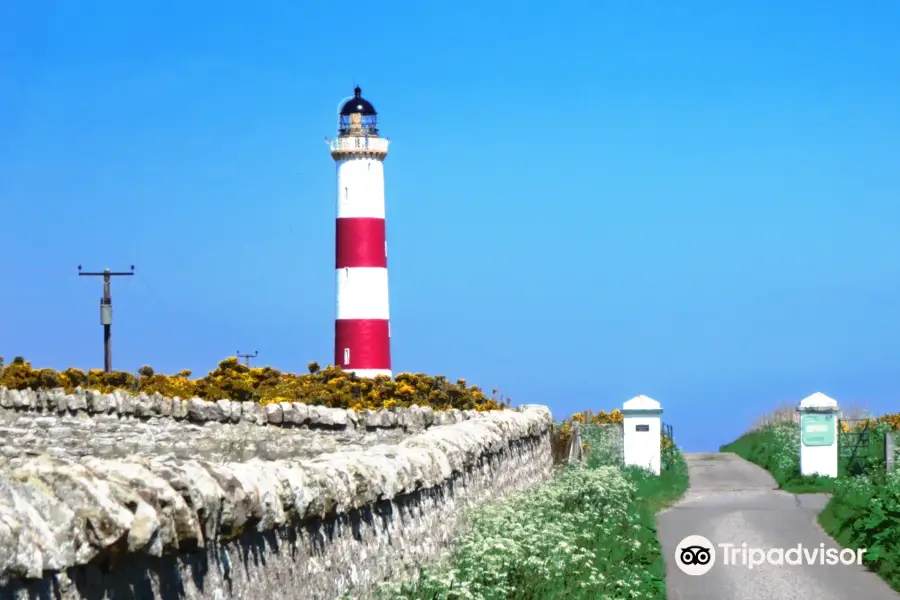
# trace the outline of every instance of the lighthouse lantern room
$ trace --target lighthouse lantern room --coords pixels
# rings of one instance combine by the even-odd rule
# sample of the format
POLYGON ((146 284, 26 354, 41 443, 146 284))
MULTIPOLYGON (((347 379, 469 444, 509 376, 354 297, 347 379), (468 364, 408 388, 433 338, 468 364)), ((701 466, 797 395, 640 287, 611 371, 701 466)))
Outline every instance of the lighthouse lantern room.
POLYGON ((331 156, 336 161, 337 182, 335 364, 362 377, 391 376, 390 338, 384 179, 383 163, 387 155, 389 140, 379 136, 376 110, 371 103, 362 97, 360 88, 356 87, 352 98, 343 103, 339 111, 337 137, 329 142, 331 156))

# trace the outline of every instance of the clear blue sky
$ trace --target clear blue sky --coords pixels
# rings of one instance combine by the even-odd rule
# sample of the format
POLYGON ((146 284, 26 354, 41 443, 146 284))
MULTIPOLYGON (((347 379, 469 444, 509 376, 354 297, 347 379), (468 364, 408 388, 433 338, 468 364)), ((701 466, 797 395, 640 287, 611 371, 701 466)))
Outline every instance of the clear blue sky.
POLYGON ((586 408, 611 409, 638 393, 661 400, 679 441, 688 450, 713 449, 737 436, 760 412, 818 391, 877 412, 900 409, 900 165, 900 6, 895 2, 563 2, 535 4, 498 2, 336 4, 323 2, 154 2, 6 2, 0 9, 0 356, 23 355, 37 366, 102 368, 99 279, 78 278, 75 269, 137 269, 135 278, 114 280, 114 368, 206 371, 235 351, 259 350, 259 361, 290 371, 333 358, 335 172, 323 138, 334 134, 335 106, 359 84, 380 113, 383 132, 393 138, 386 174, 394 369, 442 374, 501 389, 517 402, 547 403, 558 417, 586 408))

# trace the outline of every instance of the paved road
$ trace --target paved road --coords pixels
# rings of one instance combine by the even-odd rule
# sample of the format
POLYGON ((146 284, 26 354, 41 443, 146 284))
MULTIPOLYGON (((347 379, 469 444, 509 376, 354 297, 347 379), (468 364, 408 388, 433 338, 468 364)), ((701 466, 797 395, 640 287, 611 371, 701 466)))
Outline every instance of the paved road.
POLYGON ((795 495, 776 490, 777 485, 766 471, 730 453, 687 454, 691 486, 682 501, 661 513, 658 520, 659 534, 667 565, 668 600, 900 600, 900 594, 891 590, 878 576, 857 565, 762 565, 749 569, 746 565, 723 564, 726 552, 717 545, 728 543, 763 549, 796 547, 800 543, 805 549, 840 548, 821 528, 815 519, 829 499, 826 495, 795 495), (683 573, 676 562, 676 550, 681 540, 690 535, 701 535, 711 541, 715 548, 714 566, 705 575, 693 576, 683 573))

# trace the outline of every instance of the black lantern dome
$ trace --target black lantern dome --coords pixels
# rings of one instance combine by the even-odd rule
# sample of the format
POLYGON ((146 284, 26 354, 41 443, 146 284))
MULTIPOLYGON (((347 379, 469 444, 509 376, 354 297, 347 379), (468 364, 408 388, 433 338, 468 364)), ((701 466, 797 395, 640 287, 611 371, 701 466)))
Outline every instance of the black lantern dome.
POLYGON ((377 121, 377 112, 372 104, 361 96, 361 88, 357 86, 354 91, 354 97, 343 104, 340 111, 339 135, 367 135, 378 136, 377 121))
POLYGON ((346 102, 342 106, 340 114, 343 116, 348 116, 354 113, 359 113, 365 116, 374 116, 378 114, 372 104, 361 96, 361 88, 357 86, 354 91, 354 97, 346 102))

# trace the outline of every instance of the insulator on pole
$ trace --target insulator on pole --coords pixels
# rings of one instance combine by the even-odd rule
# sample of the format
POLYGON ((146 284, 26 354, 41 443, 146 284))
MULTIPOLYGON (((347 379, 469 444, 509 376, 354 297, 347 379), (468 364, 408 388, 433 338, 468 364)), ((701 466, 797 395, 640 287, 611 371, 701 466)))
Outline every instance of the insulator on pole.
POLYGON ((101 325, 111 325, 112 321, 112 305, 104 303, 101 298, 100 307, 101 325))

